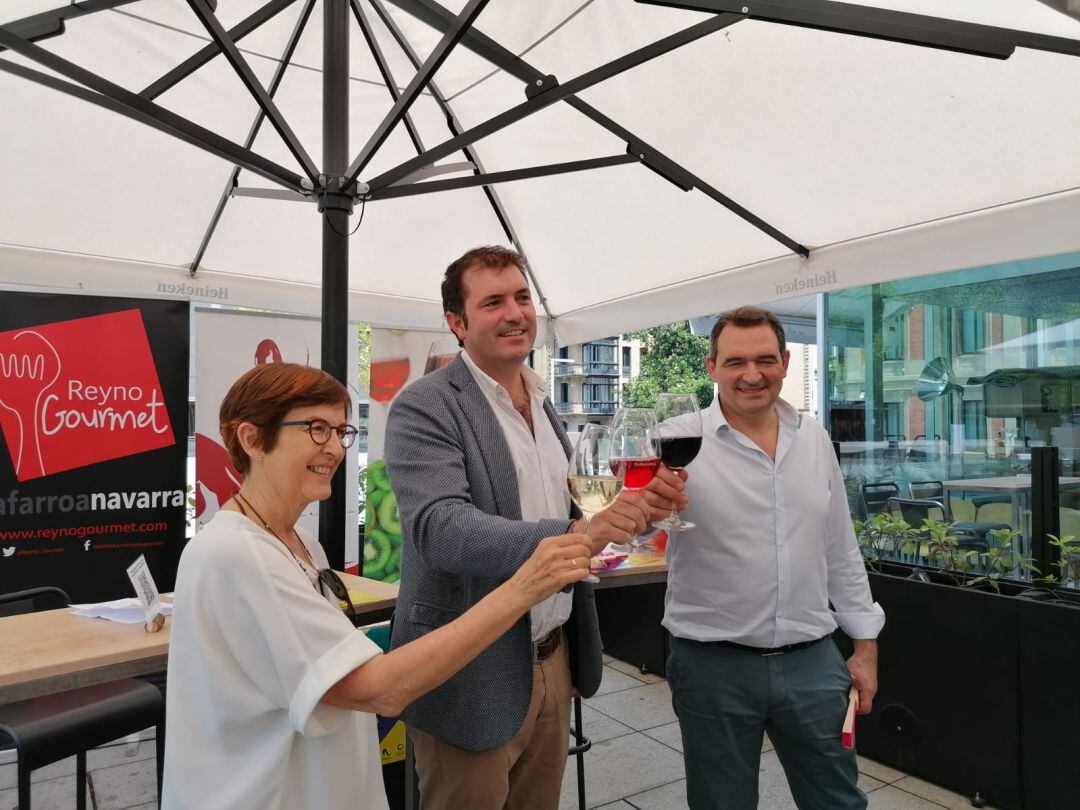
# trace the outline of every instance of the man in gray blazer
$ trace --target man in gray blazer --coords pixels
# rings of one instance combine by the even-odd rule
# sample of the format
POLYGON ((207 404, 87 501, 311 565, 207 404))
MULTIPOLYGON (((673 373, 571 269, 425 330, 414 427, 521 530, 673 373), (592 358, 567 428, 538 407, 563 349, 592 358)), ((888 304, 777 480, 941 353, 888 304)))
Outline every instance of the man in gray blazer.
MULTIPOLYGON (((572 519, 566 479, 569 442, 546 395, 544 381, 523 364, 536 340, 536 319, 522 255, 503 247, 484 247, 470 251, 448 267, 442 289, 447 322, 465 349, 453 362, 409 385, 395 400, 388 419, 385 454, 400 513, 403 539, 400 588, 391 646, 400 646, 454 619, 515 573, 544 537, 586 529, 594 555, 610 541, 623 542, 645 530, 649 520, 666 514, 672 499, 683 504, 682 481, 666 470, 646 494, 627 492, 586 526, 572 519)), ((579 582, 570 593, 558 594, 538 606, 456 675, 408 707, 403 714, 413 741, 423 810, 491 810, 557 807, 568 747, 570 699, 574 690, 587 698, 596 692, 602 675, 601 643, 592 586, 579 582)))

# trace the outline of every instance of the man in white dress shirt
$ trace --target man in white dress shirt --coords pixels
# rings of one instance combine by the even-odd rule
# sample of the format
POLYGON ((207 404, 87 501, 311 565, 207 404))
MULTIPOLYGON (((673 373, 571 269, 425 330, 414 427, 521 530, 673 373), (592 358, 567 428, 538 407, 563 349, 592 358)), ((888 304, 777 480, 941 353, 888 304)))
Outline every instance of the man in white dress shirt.
POLYGON ((683 737, 689 807, 694 810, 745 809, 757 807, 760 751, 766 730, 784 769, 795 800, 802 810, 865 808, 868 800, 858 787, 855 751, 841 747, 841 731, 852 683, 859 690, 859 713, 869 713, 877 686, 877 639, 885 616, 873 600, 850 518, 844 484, 828 433, 816 422, 778 398, 789 360, 782 326, 771 312, 744 306, 720 316, 712 331, 707 365, 719 396, 702 414, 703 446, 688 471, 686 516, 698 527, 673 535, 668 548, 669 573, 664 624, 673 637, 667 673, 683 737), (837 625, 854 640, 855 654, 845 662, 830 636, 837 625))

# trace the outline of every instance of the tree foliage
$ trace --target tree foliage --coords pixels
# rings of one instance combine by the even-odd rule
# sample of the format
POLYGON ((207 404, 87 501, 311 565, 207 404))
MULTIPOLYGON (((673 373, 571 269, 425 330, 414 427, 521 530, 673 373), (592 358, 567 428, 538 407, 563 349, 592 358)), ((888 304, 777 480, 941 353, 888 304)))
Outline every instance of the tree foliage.
POLYGON ((713 383, 708 374, 705 361, 708 349, 708 338, 691 334, 687 321, 630 332, 626 338, 642 340, 641 373, 623 386, 622 405, 629 407, 654 407, 657 395, 662 392, 683 393, 695 393, 701 406, 706 407, 713 399, 713 383))
POLYGON ((369 388, 371 355, 371 323, 360 322, 357 330, 358 348, 358 388, 363 396, 367 396, 369 388))

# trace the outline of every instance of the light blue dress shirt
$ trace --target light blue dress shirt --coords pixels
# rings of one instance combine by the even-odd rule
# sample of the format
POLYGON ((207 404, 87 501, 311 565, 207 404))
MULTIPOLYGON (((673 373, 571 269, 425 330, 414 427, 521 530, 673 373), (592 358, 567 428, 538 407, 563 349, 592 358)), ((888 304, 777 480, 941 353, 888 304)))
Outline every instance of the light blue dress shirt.
POLYGON ((698 525, 694 529, 672 533, 667 550, 669 570, 664 625, 674 636, 700 641, 726 640, 757 647, 770 648, 821 638, 840 626, 851 638, 875 639, 884 625, 884 611, 872 600, 863 560, 853 531, 844 484, 829 436, 819 423, 778 400, 779 428, 775 460, 727 423, 717 399, 702 412, 703 442, 701 452, 687 468, 689 505, 682 516, 698 525))

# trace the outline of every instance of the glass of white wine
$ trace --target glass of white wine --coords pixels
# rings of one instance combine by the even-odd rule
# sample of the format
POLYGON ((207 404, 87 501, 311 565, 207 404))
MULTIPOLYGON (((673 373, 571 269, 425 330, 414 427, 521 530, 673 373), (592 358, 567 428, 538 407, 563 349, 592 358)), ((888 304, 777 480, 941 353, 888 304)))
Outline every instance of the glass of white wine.
MULTIPOLYGON (((605 426, 591 424, 584 427, 579 436, 570 460, 568 474, 568 486, 571 497, 583 514, 586 530, 593 515, 609 506, 617 497, 623 486, 623 479, 613 471, 611 466, 612 438, 611 429, 605 426)), ((594 583, 599 579, 591 574, 585 580, 594 583)))

